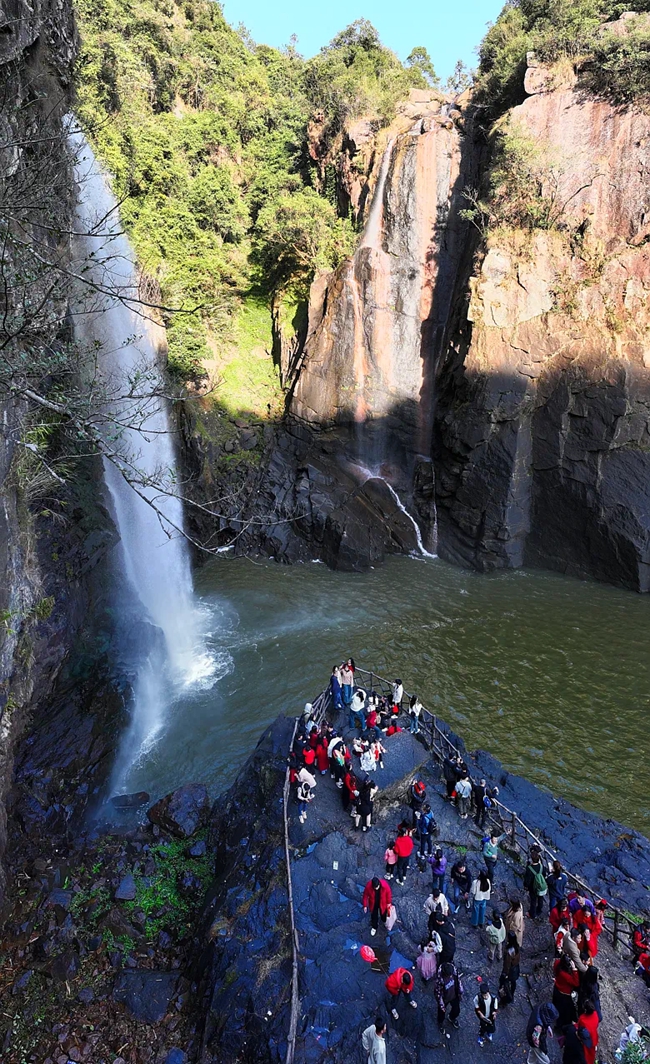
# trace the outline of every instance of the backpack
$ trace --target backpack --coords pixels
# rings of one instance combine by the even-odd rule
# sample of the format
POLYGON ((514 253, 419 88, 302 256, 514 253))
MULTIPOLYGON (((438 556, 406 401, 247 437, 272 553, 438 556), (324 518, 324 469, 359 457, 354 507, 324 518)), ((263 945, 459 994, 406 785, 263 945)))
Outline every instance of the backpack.
POLYGON ((532 886, 538 896, 546 894, 548 890, 548 886, 546 880, 542 871, 535 872, 532 866, 528 866, 533 873, 532 886))
POLYGON ((445 1005, 451 1002, 457 997, 456 978, 455 974, 443 984, 443 994, 442 994, 445 1005))

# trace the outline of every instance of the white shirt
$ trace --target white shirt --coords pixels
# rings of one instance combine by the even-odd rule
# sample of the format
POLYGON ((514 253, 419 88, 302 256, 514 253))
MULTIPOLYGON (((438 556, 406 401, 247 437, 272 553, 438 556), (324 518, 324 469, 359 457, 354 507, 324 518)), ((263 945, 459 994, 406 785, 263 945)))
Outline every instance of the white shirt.
POLYGON ((449 913, 449 902, 445 895, 441 893, 436 900, 431 893, 424 904, 423 908, 427 914, 432 914, 437 908, 446 917, 449 913))
POLYGON ((399 684, 392 684, 393 700, 393 704, 399 706, 402 700, 403 696, 403 685, 399 684))
POLYGON ((311 787, 315 787, 317 782, 314 776, 307 771, 308 770, 304 767, 300 769, 297 775, 297 779, 302 783, 307 783, 311 787))
POLYGON ((463 798, 469 798, 472 790, 472 785, 470 779, 459 779, 456 784, 455 787, 457 795, 463 798))
POLYGON ((386 1064, 386 1043, 385 1038, 381 1035, 377 1035, 374 1022, 372 1025, 364 1030, 362 1036, 362 1045, 364 1050, 368 1055, 368 1064, 386 1064))

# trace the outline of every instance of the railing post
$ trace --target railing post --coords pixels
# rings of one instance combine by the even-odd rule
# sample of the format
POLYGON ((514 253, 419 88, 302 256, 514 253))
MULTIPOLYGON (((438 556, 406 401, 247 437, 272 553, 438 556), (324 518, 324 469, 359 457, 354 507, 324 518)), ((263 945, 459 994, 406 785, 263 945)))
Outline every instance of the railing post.
POLYGON ((614 909, 614 919, 613 940, 613 944, 616 949, 618 943, 619 927, 619 914, 618 909, 614 909))
POLYGON ((514 849, 516 847, 516 815, 514 811, 511 814, 511 843, 514 849))
POLYGON ((372 671, 370 674, 370 687, 371 693, 374 689, 374 675, 372 671))

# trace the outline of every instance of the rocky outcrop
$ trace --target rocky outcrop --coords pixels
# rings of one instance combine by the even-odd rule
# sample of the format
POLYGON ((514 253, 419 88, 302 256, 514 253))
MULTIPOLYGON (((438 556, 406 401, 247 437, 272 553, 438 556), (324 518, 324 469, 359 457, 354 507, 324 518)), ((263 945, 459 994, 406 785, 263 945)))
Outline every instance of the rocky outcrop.
POLYGON ((553 198, 558 214, 552 231, 496 232, 488 239, 487 253, 472 280, 467 322, 460 320, 437 375, 439 395, 435 454, 440 553, 451 560, 483 570, 530 564, 609 581, 641 591, 650 589, 650 518, 647 506, 650 477, 650 360, 647 295, 650 284, 649 215, 650 119, 641 112, 617 109, 561 83, 532 59, 525 85, 532 95, 511 113, 510 122, 531 137, 548 159, 547 195, 553 198))

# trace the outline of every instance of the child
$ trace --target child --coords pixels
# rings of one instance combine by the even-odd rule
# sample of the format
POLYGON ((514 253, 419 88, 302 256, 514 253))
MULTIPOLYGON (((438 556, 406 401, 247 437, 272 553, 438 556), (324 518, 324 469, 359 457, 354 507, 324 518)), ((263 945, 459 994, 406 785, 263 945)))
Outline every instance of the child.
POLYGON ((495 1029, 495 1025, 498 1008, 498 999, 490 993, 490 989, 486 983, 482 982, 480 985, 479 992, 474 1000, 474 1004, 475 1012, 479 1020, 479 1033, 477 1041, 480 1046, 483 1046, 485 1037, 492 1042, 495 1029))
POLYGON ((439 934, 434 930, 419 947, 419 954, 417 958, 416 964, 422 978, 425 983, 436 975, 437 967, 437 955, 442 952, 442 943, 439 934))
POLYGON ((394 870, 397 863, 397 855, 394 850, 395 840, 390 840, 385 852, 385 878, 388 880, 392 879, 394 870))

